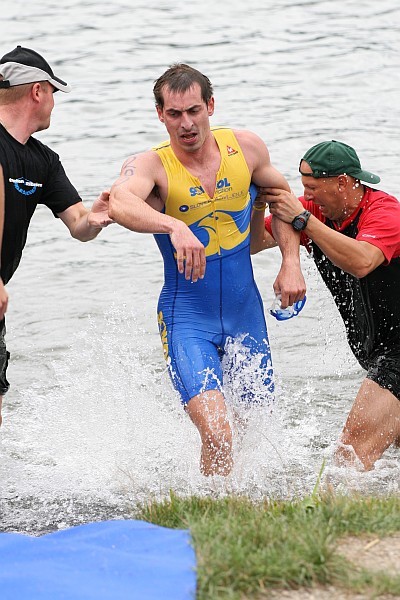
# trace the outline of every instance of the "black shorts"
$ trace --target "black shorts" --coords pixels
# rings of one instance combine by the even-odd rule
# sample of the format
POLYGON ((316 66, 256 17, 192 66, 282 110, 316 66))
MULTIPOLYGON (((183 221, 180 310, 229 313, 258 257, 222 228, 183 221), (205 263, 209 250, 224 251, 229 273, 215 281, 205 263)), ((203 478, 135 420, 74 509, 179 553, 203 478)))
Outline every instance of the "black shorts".
POLYGON ((6 331, 5 322, 4 318, 0 323, 0 396, 4 395, 9 389, 9 384, 6 377, 6 373, 9 359, 10 355, 6 348, 5 340, 4 339, 6 331))
POLYGON ((389 355, 383 355, 379 356, 374 359, 369 361, 367 372, 367 377, 385 389, 387 389, 396 397, 400 400, 400 348, 389 355))

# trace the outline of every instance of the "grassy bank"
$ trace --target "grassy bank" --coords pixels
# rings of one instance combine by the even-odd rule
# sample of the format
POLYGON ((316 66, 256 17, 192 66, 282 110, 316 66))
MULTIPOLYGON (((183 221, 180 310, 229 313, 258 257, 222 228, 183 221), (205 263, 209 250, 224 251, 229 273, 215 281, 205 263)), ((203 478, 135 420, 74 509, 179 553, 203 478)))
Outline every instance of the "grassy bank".
POLYGON ((139 508, 136 517, 160 525, 172 528, 190 528, 197 557, 198 569, 198 600, 240 599, 266 597, 268 590, 297 588, 318 585, 333 585, 356 592, 387 593, 400 597, 400 576, 369 572, 355 567, 337 552, 337 541, 347 535, 373 534, 380 537, 400 532, 400 497, 376 498, 356 498, 329 496, 321 498, 315 495, 302 501, 253 503, 245 497, 229 497, 217 500, 196 497, 180 498, 171 493, 169 500, 139 508))

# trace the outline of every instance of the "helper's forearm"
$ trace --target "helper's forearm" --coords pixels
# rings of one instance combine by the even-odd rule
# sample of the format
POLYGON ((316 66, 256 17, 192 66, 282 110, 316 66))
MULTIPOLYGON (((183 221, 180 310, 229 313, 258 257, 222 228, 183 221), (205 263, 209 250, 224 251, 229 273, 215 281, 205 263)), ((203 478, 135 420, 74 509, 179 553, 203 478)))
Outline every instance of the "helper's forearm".
POLYGON ((311 216, 306 227, 305 232, 319 247, 323 252, 336 266, 360 279, 367 275, 384 261, 384 256, 381 250, 375 246, 367 242, 357 240, 349 237, 328 227, 316 218, 316 217, 311 216))
POLYGON ((83 242, 93 240, 99 234, 102 229, 102 227, 91 225, 89 222, 89 212, 85 213, 87 214, 81 216, 70 229, 72 237, 78 240, 83 242))

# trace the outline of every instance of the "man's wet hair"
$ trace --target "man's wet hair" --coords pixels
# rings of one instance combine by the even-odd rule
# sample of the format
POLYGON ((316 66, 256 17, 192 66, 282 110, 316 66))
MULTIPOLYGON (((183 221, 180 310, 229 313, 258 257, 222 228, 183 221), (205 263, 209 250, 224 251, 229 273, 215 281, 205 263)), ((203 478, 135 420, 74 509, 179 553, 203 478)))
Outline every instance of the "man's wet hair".
POLYGON ((163 90, 165 86, 172 92, 179 93, 183 93, 189 90, 195 83, 199 84, 201 90, 202 100, 207 104, 213 94, 213 87, 208 77, 192 67, 183 63, 177 63, 170 66, 168 70, 156 80, 153 90, 156 106, 163 108, 164 105, 163 90))

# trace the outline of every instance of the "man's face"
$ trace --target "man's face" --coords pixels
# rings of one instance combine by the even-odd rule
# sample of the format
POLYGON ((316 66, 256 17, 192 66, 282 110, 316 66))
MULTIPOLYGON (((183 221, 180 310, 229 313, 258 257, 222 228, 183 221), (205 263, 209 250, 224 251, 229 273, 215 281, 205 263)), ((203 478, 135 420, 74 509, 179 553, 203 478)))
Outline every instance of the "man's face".
POLYGON ((316 178, 312 177, 312 171, 307 162, 301 161, 300 170, 302 174, 302 182, 304 189, 304 194, 305 200, 313 202, 320 207, 321 214, 325 217, 334 221, 339 221, 343 218, 343 214, 345 209, 345 196, 339 192, 339 186, 338 177, 316 178))
POLYGON ((163 88, 164 107, 157 106, 157 111, 160 121, 164 123, 169 134, 173 148, 179 148, 190 153, 199 150, 203 144, 210 131, 209 117, 214 113, 214 100, 212 97, 207 104, 202 100, 200 85, 195 83, 185 92, 181 93, 173 92, 167 87, 163 88))

